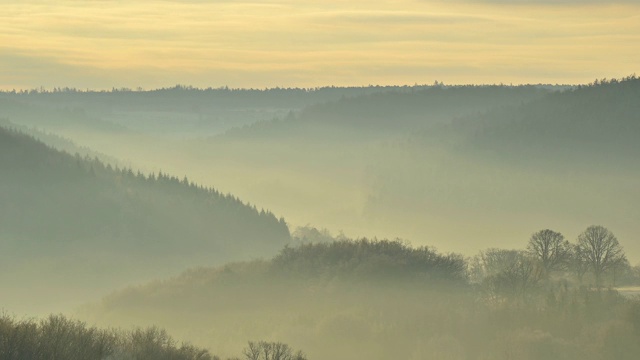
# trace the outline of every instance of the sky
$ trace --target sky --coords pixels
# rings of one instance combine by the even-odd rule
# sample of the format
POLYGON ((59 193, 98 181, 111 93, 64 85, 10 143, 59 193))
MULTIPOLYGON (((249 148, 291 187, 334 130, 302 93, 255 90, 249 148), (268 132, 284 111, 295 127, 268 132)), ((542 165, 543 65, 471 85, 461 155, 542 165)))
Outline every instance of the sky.
POLYGON ((598 78, 622 77, 638 72, 640 61, 640 0, 458 0, 440 1, 418 0, 172 0, 107 1, 103 0, 10 1, 0 0, 0 90, 63 87, 102 89, 127 87, 151 89, 179 84, 200 87, 243 87, 247 88, 428 84, 438 81, 448 84, 486 83, 586 83, 598 78))

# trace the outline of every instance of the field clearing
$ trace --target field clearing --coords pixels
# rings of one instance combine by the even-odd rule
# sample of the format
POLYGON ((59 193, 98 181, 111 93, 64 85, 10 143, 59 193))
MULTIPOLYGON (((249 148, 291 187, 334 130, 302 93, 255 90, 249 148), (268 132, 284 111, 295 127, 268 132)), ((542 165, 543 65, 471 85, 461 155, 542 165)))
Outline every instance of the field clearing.
POLYGON ((615 289, 621 294, 626 297, 635 297, 640 296, 640 286, 631 286, 627 287, 620 287, 615 289))

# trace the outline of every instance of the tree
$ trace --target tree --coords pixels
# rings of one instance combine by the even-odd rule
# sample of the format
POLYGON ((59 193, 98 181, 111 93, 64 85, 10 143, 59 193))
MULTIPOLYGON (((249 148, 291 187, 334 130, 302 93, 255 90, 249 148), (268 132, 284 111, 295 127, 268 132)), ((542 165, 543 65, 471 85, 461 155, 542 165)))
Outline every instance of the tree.
POLYGON ((481 282, 491 296, 504 295, 516 297, 520 297, 525 300, 530 292, 537 287, 542 277, 542 271, 536 261, 523 251, 498 249, 488 249, 482 252, 472 266, 480 268, 471 269, 477 278, 478 274, 482 279, 481 282))
POLYGON ((587 256, 583 254, 584 250, 580 246, 576 244, 574 246, 572 255, 570 261, 570 268, 575 274, 581 284, 582 284, 584 276, 589 270, 589 265, 586 260, 587 256))
POLYGON ((538 259, 542 265, 546 272, 566 269, 570 259, 572 250, 571 246, 561 233, 547 229, 536 232, 532 235, 529 241, 527 249, 530 255, 538 259))
POLYGON ((301 351, 295 352, 289 345, 279 342, 267 342, 263 341, 257 342, 250 341, 243 352, 246 360, 307 360, 306 356, 301 351))
POLYGON ((611 274, 612 276, 612 285, 615 286, 621 281, 627 281, 632 279, 632 268, 629 262, 625 257, 620 261, 615 264, 612 268, 611 274))
POLYGON ((595 225, 589 227, 578 237, 577 254, 589 267, 593 273, 598 286, 601 286, 602 275, 622 262, 626 260, 623 250, 614 234, 603 226, 595 225))

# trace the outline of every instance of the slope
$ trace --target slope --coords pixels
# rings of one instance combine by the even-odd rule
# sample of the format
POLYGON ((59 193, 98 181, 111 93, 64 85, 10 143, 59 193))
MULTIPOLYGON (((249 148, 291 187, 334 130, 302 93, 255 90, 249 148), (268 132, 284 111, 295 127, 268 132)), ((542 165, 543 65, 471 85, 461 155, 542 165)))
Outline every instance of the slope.
POLYGON ((497 158, 514 162, 525 160, 542 165, 576 163, 587 166, 626 163, 634 163, 640 153, 640 142, 637 141, 640 131, 640 78, 631 76, 620 80, 600 81, 563 92, 550 94, 525 104, 489 111, 478 116, 461 119, 452 128, 452 132, 458 132, 465 137, 464 150, 486 154, 495 154, 497 158))
POLYGON ((412 248, 399 241, 361 239, 286 248, 272 260, 236 263, 214 268, 192 269, 174 278, 116 292, 87 310, 88 318, 111 324, 158 324, 197 344, 214 348, 225 354, 237 353, 246 340, 282 341, 303 349, 313 359, 594 359, 610 358, 633 359, 639 348, 637 342, 640 302, 625 299, 613 291, 590 291, 586 288, 532 284, 529 295, 524 297, 501 294, 485 284, 468 284, 465 275, 466 263, 460 255, 438 253, 430 248, 412 248))
POLYGON ((257 257, 274 252, 289 240, 289 231, 283 219, 278 220, 273 214, 245 204, 235 197, 164 174, 146 176, 128 169, 114 169, 97 160, 75 157, 52 149, 23 134, 0 128, 0 231, 3 283, 8 291, 3 293, 5 305, 8 297, 19 300, 21 292, 33 292, 22 305, 32 301, 41 305, 62 303, 75 298, 77 291, 85 296, 97 290, 163 275, 184 267, 235 259, 257 257), (42 295, 59 286, 48 299, 42 295))
MULTIPOLYGON (((551 86, 547 87, 530 85, 522 86, 489 85, 483 86, 436 86, 410 88, 402 91, 393 90, 351 97, 344 97, 338 100, 309 105, 297 114, 284 119, 256 123, 245 127, 232 129, 226 133, 226 138, 237 139, 301 138, 321 139, 325 141, 341 140, 347 142, 363 137, 373 136, 386 138, 435 124, 449 123, 456 118, 506 106, 515 105, 537 99, 549 93, 566 89, 561 86, 551 86)), ((225 140, 224 135, 216 140, 225 140)))
POLYGON ((101 123, 143 134, 167 137, 198 137, 220 133, 233 127, 284 116, 291 111, 297 111, 308 105, 349 97, 386 91, 409 91, 408 87, 329 87, 310 89, 293 88, 249 89, 210 88, 202 89, 178 85, 174 87, 146 91, 142 90, 116 89, 109 91, 83 91, 68 88, 49 91, 41 89, 18 92, 0 92, 0 117, 7 117, 16 123, 41 126, 51 130, 67 131, 76 130, 98 130, 97 125, 101 123), (38 114, 43 112, 63 115, 42 117, 38 114), (86 128, 89 123, 94 125, 93 129, 86 128), (83 118, 83 123, 76 122, 83 118))
MULTIPOLYGON (((458 119, 451 124, 416 131, 379 154, 372 178, 367 209, 373 220, 408 226, 420 222, 419 230, 429 237, 453 239, 449 245, 456 250, 489 246, 507 247, 517 239, 527 238, 530 234, 517 231, 533 224, 547 224, 566 229, 571 236, 577 236, 580 230, 591 223, 607 224, 623 238, 632 239, 640 229, 636 220, 640 215, 636 205, 640 198, 636 183, 639 175, 640 135, 640 79, 632 76, 625 79, 601 82, 547 95, 528 103, 500 108, 458 119), (465 219, 464 227, 456 226, 460 219, 465 219), (485 242, 488 232, 491 243, 485 242)), ((632 242, 626 250, 634 264, 640 257, 640 245, 632 242)))

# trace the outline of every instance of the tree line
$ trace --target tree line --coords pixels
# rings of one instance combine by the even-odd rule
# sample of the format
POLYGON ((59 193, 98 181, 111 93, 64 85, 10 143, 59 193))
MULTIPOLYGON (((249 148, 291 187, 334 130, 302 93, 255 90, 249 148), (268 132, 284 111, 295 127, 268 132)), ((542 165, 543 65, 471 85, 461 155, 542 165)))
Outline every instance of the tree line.
MULTIPOLYGON (((245 339, 276 339, 294 343, 315 358, 418 359, 632 359, 640 348, 636 338, 640 333, 640 302, 613 289, 613 265, 607 268, 608 259, 620 259, 624 252, 612 233, 602 226, 590 226, 572 244, 554 231, 545 229, 533 234, 522 250, 489 249, 472 258, 439 252, 430 247, 413 247, 401 240, 332 238, 327 232, 304 228, 293 231, 295 245, 287 246, 273 259, 229 264, 213 268, 194 268, 171 280, 126 289, 106 299, 94 313, 157 324, 193 334, 195 329, 202 329, 204 336, 198 341, 210 343, 212 348, 241 349, 245 339), (594 257, 576 257, 576 248, 603 255, 597 266, 587 262, 594 257), (587 268, 581 281, 572 268, 578 262, 587 268), (601 283, 596 287, 595 272, 603 268, 601 283), (176 315, 183 318, 180 324, 175 324, 176 315)), ((616 284, 637 282, 640 278, 627 274, 616 279, 616 284)), ((250 359, 270 359, 258 356, 259 350, 252 349, 250 359)))
POLYGON ((613 232, 601 225, 593 225, 588 227, 579 235, 574 243, 569 242, 562 233, 549 229, 539 230, 531 235, 524 250, 490 248, 473 257, 467 258, 455 253, 443 254, 428 246, 414 247, 399 239, 395 240, 361 239, 352 241, 341 234, 335 238, 325 229, 319 230, 309 226, 296 228, 292 235, 294 246, 287 246, 272 261, 274 268, 284 268, 297 274, 320 274, 330 272, 350 273, 363 268, 365 263, 374 259, 379 265, 369 268, 378 274, 390 274, 402 268, 403 273, 416 271, 452 280, 463 280, 477 284, 488 278, 503 277, 515 284, 514 277, 519 276, 521 282, 536 282, 562 280, 571 281, 578 285, 591 285, 595 287, 614 286, 640 282, 640 266, 632 267, 627 258, 622 246, 613 232))
MULTIPOLYGON (((4 313, 0 313, 0 359, 5 360, 171 360, 221 360, 219 356, 211 354, 209 350, 184 342, 180 342, 171 337, 165 330, 157 327, 137 328, 131 330, 113 329, 103 329, 89 326, 84 322, 59 315, 52 315, 40 320, 32 319, 18 320, 4 313)), ((226 359, 234 360, 308 360, 303 351, 296 351, 288 345, 280 342, 249 341, 241 356, 226 359)))
POLYGON ((637 283, 640 279, 640 267, 631 266, 616 236, 604 226, 592 225, 583 231, 577 238, 575 243, 570 243, 561 233, 548 229, 543 229, 532 234, 524 250, 488 249, 469 260, 468 268, 469 282, 480 285, 492 295, 512 295, 525 299, 535 290, 553 284, 561 283, 595 287, 614 286, 624 283, 637 283))

